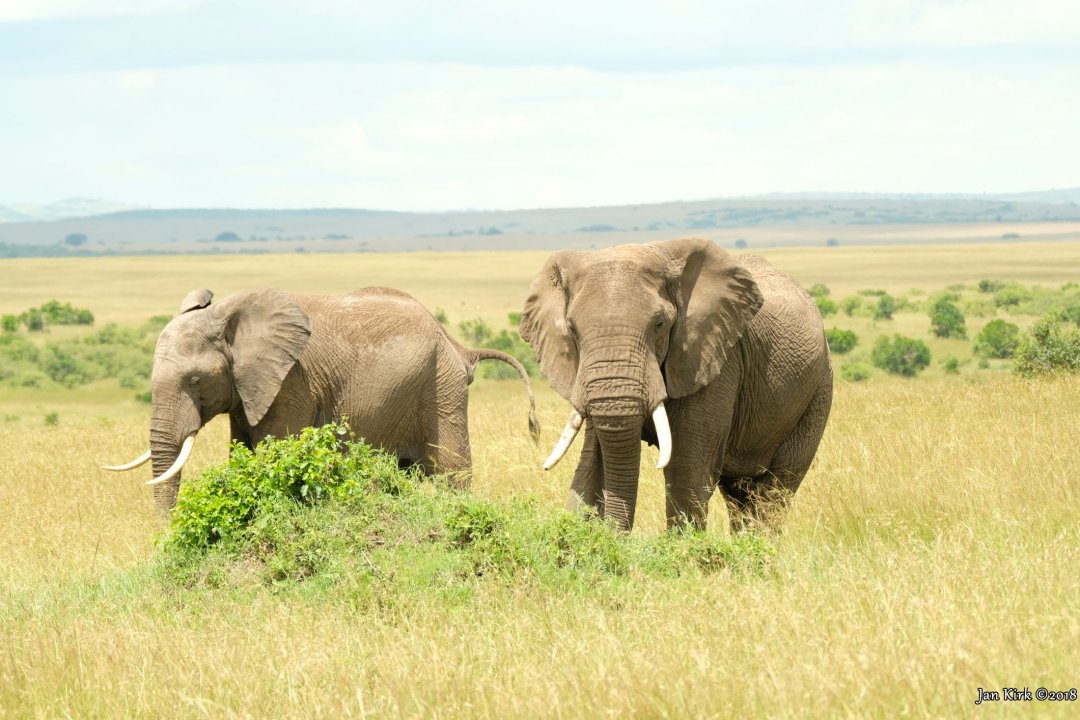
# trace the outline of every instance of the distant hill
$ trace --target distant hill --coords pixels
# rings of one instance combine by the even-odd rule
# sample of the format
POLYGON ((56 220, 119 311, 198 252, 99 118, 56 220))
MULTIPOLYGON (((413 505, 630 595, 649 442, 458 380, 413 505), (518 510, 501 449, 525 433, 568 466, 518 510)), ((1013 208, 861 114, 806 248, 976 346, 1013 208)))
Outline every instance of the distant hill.
POLYGON ((87 198, 70 198, 46 205, 19 204, 15 205, 0 205, 0 223, 46 221, 100 215, 133 209, 132 205, 110 202, 87 198))
MULTIPOLYGON (((1032 239, 1030 230, 1020 232, 1014 225, 1080 223, 1080 188, 996 197, 961 195, 784 195, 600 207, 484 211, 398 212, 357 209, 129 209, 104 214, 0 223, 0 257, 63 255, 385 251, 584 248, 697 234, 733 246, 767 247, 782 245, 875 244, 894 242, 941 242, 1032 239), (947 228, 978 224, 978 231, 964 235, 947 228), (920 232, 900 232, 903 227, 921 228, 920 232)), ((97 201, 71 200, 51 206, 56 213, 90 210, 97 201)), ((1052 230, 1037 230, 1039 237, 1058 235, 1052 230)))

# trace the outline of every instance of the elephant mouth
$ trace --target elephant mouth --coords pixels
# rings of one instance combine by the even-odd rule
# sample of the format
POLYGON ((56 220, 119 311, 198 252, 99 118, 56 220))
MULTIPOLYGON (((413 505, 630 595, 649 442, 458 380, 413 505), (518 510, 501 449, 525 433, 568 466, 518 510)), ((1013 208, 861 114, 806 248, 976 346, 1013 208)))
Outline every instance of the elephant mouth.
MULTIPOLYGON (((551 469, 563 458, 579 432, 584 420, 583 416, 575 410, 573 410, 555 446, 543 465, 544 470, 551 469)), ((662 401, 653 411, 651 416, 656 429, 659 450, 658 469, 664 469, 670 461, 672 450, 672 437, 665 407, 662 401)))

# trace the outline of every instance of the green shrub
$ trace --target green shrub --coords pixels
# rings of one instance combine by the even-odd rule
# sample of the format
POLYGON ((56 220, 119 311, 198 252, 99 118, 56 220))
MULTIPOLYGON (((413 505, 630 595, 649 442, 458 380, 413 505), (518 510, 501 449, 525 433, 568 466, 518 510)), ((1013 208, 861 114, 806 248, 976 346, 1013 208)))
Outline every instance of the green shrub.
POLYGON ((30 332, 42 332, 45 328, 45 316, 39 310, 33 309, 27 311, 22 314, 21 319, 23 323, 30 332))
MULTIPOLYGON (((539 365, 534 354, 529 346, 520 336, 517 330, 500 330, 497 335, 481 318, 459 322, 459 330, 466 345, 477 348, 496 349, 513 356, 523 365, 530 376, 536 376, 539 372, 539 365)), ((491 361, 480 364, 481 377, 496 379, 513 379, 519 377, 515 369, 505 363, 491 361)))
POLYGON ((44 420, 46 426, 56 427, 59 423, 59 416, 58 412, 50 412, 45 415, 44 420))
POLYGON ((448 323, 448 318, 446 313, 444 309, 440 307, 437 307, 433 314, 434 317, 440 325, 446 326, 448 323))
POLYGON ((1018 283, 1009 283, 1002 286, 993 293, 994 302, 999 307, 1013 307, 1032 299, 1032 291, 1018 283))
POLYGON ((873 371, 871 366, 865 363, 846 363, 841 366, 841 376, 845 381, 852 382, 857 382, 865 380, 871 377, 873 371))
POLYGON ((856 334, 850 330, 833 327, 826 329, 825 334, 830 351, 837 354, 845 354, 849 352, 857 345, 858 339, 856 334))
POLYGON ((891 320, 896 307, 896 302, 894 298, 887 293, 882 292, 878 298, 878 302, 874 305, 873 316, 875 320, 891 320))
POLYGON ((830 295, 830 291, 828 287, 820 283, 815 284, 808 290, 808 294, 812 297, 817 298, 826 297, 830 295))
POLYGON ((943 369, 946 374, 959 374, 960 362, 954 355, 947 355, 941 362, 943 369))
POLYGON ((932 332, 938 337, 963 339, 967 337, 966 324, 964 316, 951 297, 943 295, 933 302, 929 311, 932 332))
POLYGON ((89 309, 73 307, 70 303, 61 303, 54 299, 46 302, 39 309, 49 324, 66 325, 87 324, 93 324, 95 318, 89 309))
POLYGON ((980 292, 988 294, 995 293, 1005 287, 1005 283, 999 280, 983 279, 979 281, 977 286, 980 292))
POLYGON ((878 297, 883 296, 887 294, 885 290, 879 289, 864 289, 858 291, 858 294, 862 296, 873 297, 878 297))
POLYGON ((269 439, 252 451, 236 444, 227 462, 183 484, 158 564, 164 581, 175 584, 212 586, 251 579, 264 583, 316 583, 322 588, 341 586, 351 601, 398 602, 434 593, 442 600, 452 599, 479 581, 541 583, 568 591, 595 593, 619 578, 713 573, 725 569, 737 572, 761 573, 775 552, 760 536, 672 532, 655 539, 621 532, 609 524, 559 509, 541 509, 534 500, 492 501, 456 491, 438 480, 422 484, 414 473, 399 469, 397 459, 351 439, 346 426, 333 424, 284 439, 269 439))
POLYGON ((864 303, 862 297, 855 295, 843 299, 840 303, 841 310, 849 317, 860 316, 867 316, 872 315, 872 308, 864 303))
POLYGON ((1048 374, 1057 371, 1080 372, 1080 329, 1066 324, 1059 314, 1050 314, 1038 321, 1019 341, 1014 357, 1016 371, 1026 377, 1048 374))
POLYGON ((913 377, 929 365, 931 358, 930 350, 922 341, 895 334, 890 338, 886 336, 881 336, 877 339, 873 348, 871 358, 873 365, 890 373, 909 377, 913 377))
POLYGON ((1001 319, 996 319, 987 324, 977 335, 974 342, 974 354, 979 357, 1005 359, 1013 357, 1019 342, 1019 326, 1001 319))
POLYGON ((17 331, 19 326, 19 320, 18 316, 11 314, 4 314, 0 320, 0 326, 5 333, 13 333, 17 331))
POLYGON ((824 296, 818 296, 813 299, 822 317, 826 317, 836 313, 837 309, 837 305, 831 298, 824 296))

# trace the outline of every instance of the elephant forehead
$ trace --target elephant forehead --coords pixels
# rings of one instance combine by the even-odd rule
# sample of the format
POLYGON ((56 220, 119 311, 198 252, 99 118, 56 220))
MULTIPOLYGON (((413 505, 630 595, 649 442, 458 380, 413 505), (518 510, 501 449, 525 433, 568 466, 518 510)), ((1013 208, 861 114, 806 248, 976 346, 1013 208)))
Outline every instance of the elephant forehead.
POLYGON ((658 285, 663 281, 665 268, 655 255, 646 255, 638 253, 620 253, 609 255, 598 255, 585 265, 580 274, 582 280, 589 286, 603 285, 630 288, 640 288, 644 285, 658 285))
POLYGON ((210 341, 205 333, 196 328, 180 325, 169 324, 161 333, 157 343, 155 355, 156 359, 175 359, 183 357, 191 357, 207 351, 212 347, 210 341))

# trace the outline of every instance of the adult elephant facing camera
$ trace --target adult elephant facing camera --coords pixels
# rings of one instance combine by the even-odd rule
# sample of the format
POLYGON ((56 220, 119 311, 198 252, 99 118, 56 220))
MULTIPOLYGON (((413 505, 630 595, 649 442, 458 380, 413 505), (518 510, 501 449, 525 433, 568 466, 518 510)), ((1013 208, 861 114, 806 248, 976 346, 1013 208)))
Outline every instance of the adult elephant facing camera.
POLYGON ((153 368, 150 451, 130 464, 106 469, 127 470, 153 459, 156 505, 163 510, 175 505, 183 466, 189 455, 197 432, 215 415, 229 413, 232 438, 251 447, 269 435, 280 436, 347 417, 352 430, 372 445, 391 451, 405 462, 418 464, 427 472, 451 473, 460 485, 468 483, 471 460, 467 421, 468 387, 479 360, 496 359, 512 364, 523 378, 530 401, 529 424, 535 438, 537 431, 530 380, 517 359, 496 350, 468 350, 451 338, 427 310, 407 294, 387 288, 368 288, 349 294, 328 297, 289 294, 272 289, 237 294, 211 306, 210 290, 193 290, 181 303, 180 312, 159 335, 153 368))
POLYGON ((717 486, 724 496, 734 530, 769 519, 797 488, 810 466, 826 424, 831 404, 832 372, 820 315, 814 303, 796 282, 757 256, 733 257, 711 242, 696 238, 640 245, 626 245, 591 252, 561 251, 552 255, 532 284, 520 324, 521 334, 534 350, 552 387, 573 405, 570 422, 544 467, 549 469, 561 458, 584 422, 585 438, 568 505, 590 507, 629 531, 634 521, 642 439, 658 446, 665 477, 668 525, 705 526, 709 499, 717 486))

